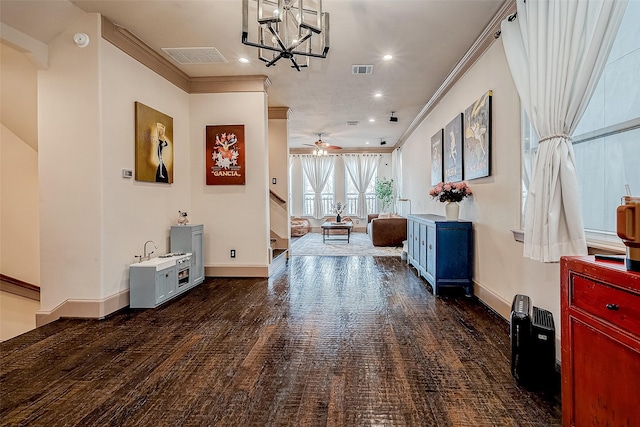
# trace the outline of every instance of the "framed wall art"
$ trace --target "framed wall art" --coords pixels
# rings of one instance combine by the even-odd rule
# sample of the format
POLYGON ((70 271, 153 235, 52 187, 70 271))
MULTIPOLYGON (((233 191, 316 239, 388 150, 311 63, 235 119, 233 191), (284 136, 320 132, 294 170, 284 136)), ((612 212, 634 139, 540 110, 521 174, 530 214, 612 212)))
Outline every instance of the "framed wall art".
POLYGON ((167 183, 173 183, 174 152, 173 147, 173 118, 139 102, 135 102, 135 180, 140 181, 167 183))
POLYGON ((440 129, 436 134, 431 137, 431 186, 436 186, 439 182, 443 181, 443 129, 440 129))
POLYGON ((245 138, 244 125, 220 125, 214 126, 206 126, 206 185, 245 185, 245 138))
POLYGON ((462 131, 463 115, 461 112, 445 126, 444 133, 444 182, 457 182, 463 180, 463 163, 462 140, 462 131))
POLYGON ((463 146, 464 164, 464 179, 469 180, 489 176, 491 172, 491 123, 492 91, 488 91, 464 111, 464 142, 463 146))

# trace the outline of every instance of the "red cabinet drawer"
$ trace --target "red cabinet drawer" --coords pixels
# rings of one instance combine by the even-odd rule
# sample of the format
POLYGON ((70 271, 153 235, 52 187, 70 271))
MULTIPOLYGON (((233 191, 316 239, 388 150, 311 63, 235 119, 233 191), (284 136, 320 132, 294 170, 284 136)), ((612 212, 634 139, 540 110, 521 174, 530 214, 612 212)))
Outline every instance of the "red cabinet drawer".
POLYGON ((572 275, 570 283, 570 305, 581 309, 596 317, 608 322, 636 335, 640 335, 640 297, 639 295, 576 275, 572 275))

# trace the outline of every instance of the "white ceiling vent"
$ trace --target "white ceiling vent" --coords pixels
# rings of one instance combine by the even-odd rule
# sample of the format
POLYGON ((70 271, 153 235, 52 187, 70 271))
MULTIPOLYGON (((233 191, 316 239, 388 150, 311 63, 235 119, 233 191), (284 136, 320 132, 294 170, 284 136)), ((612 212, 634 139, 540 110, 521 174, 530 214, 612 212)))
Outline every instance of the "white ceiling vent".
POLYGON ((210 64, 229 63, 215 47, 191 47, 189 48, 162 48, 163 51, 179 64, 210 64))
POLYGON ((355 126, 359 125, 359 121, 347 121, 346 124, 348 126, 355 126))
POLYGON ((352 74, 373 74, 373 65, 352 65, 352 74))

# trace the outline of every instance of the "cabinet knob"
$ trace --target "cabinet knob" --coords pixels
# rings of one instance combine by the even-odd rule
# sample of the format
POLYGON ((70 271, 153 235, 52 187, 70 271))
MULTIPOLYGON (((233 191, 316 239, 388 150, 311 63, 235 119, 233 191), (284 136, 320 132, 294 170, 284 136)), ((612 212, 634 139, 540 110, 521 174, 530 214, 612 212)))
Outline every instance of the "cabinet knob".
POLYGON ((432 249, 432 245, 431 244, 427 247, 430 249, 432 249))
POLYGON ((616 304, 606 304, 606 308, 610 310, 617 311, 619 308, 620 307, 616 304))

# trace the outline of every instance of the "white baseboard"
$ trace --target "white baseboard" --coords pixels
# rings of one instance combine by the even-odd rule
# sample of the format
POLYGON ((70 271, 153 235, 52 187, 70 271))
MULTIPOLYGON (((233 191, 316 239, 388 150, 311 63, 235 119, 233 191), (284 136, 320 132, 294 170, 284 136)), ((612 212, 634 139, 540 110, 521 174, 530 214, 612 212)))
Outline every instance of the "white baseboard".
POLYGON ((477 282, 474 282, 474 293, 477 298, 484 304, 490 308, 502 317, 508 322, 510 318, 511 307, 511 303, 506 301, 501 297, 490 290, 486 288, 477 282))
POLYGON ((252 277, 265 278, 269 277, 269 266, 205 266, 205 277, 252 277))
POLYGON ((42 326, 61 318, 88 318, 101 319, 112 313, 121 309, 129 305, 129 290, 127 289, 101 300, 80 300, 70 299, 65 301, 50 311, 42 310, 36 312, 36 327, 42 326))

